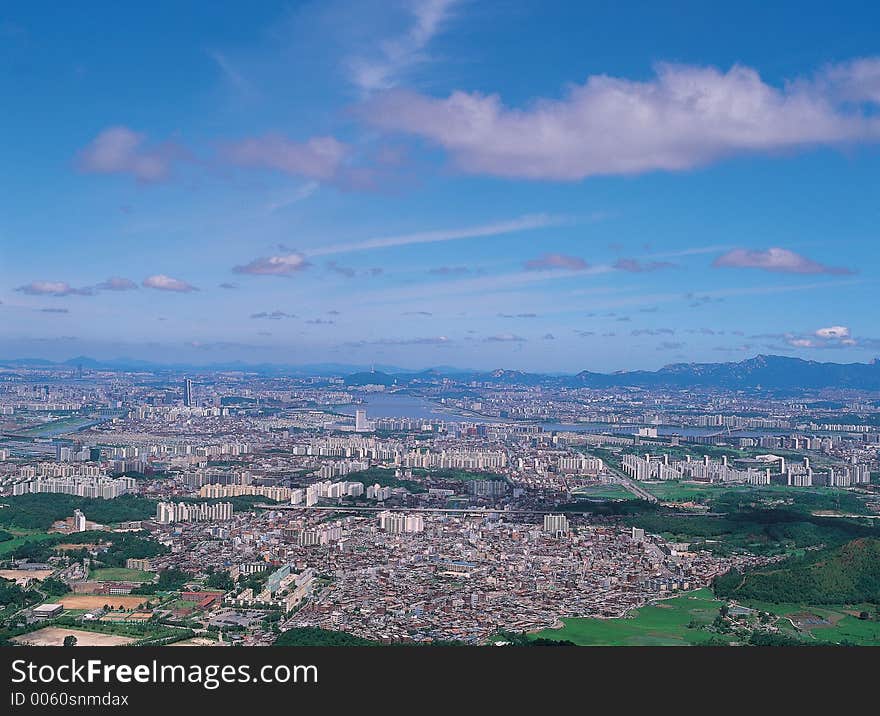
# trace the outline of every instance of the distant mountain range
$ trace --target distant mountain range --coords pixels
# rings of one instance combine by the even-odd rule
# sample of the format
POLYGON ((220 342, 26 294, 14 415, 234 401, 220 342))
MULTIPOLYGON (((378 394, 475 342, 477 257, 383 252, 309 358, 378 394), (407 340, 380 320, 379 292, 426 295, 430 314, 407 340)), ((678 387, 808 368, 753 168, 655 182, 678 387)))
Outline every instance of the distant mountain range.
MULTIPOLYGON (((656 371, 622 371, 608 374, 583 371, 574 375, 550 375, 510 370, 497 370, 489 372, 457 372, 443 375, 462 381, 475 381, 505 385, 519 385, 597 388, 626 387, 662 388, 717 387, 732 389, 756 389, 785 390, 831 388, 847 388, 869 390, 880 390, 880 362, 843 364, 825 363, 772 355, 760 355, 740 362, 716 363, 681 363, 668 365, 656 371)), ((348 385, 383 384, 403 384, 419 379, 437 375, 436 371, 395 375, 377 371, 373 373, 358 373, 345 378, 348 385)))
POLYGON ((656 371, 623 371, 611 373, 582 372, 572 375, 554 375, 511 370, 469 371, 446 366, 420 371, 411 371, 392 366, 364 366, 329 363, 302 365, 223 363, 201 366, 186 364, 160 364, 125 358, 103 361, 81 356, 61 362, 36 359, 0 360, 0 368, 82 368, 87 370, 209 373, 227 371, 243 371, 269 375, 344 376, 349 386, 374 384, 401 385, 444 377, 463 382, 476 381, 501 385, 520 385, 598 388, 625 387, 663 388, 715 387, 733 389, 795 390, 800 389, 838 388, 880 390, 880 362, 842 364, 771 355, 759 355, 743 361, 722 363, 680 363, 668 365, 656 371))

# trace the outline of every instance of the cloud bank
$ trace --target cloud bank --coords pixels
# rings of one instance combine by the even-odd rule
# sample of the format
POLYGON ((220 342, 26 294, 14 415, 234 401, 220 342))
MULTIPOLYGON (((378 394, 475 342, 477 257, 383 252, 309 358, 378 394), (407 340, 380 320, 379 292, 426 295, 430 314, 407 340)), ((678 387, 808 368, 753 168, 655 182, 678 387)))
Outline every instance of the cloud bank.
POLYGON ((640 82, 606 75, 591 75, 584 84, 572 86, 561 99, 538 98, 525 108, 506 107, 498 95, 458 91, 442 99, 400 89, 385 92, 364 103, 360 116, 379 129, 417 136, 448 151, 459 168, 470 173, 544 180, 574 181, 597 175, 630 175, 653 171, 680 171, 702 166, 727 156, 746 153, 767 153, 824 145, 836 145, 880 139, 880 118, 863 104, 880 104, 880 58, 868 58, 826 68, 814 76, 775 86, 764 81, 755 69, 737 64, 725 72, 714 67, 659 64, 652 79, 640 82))

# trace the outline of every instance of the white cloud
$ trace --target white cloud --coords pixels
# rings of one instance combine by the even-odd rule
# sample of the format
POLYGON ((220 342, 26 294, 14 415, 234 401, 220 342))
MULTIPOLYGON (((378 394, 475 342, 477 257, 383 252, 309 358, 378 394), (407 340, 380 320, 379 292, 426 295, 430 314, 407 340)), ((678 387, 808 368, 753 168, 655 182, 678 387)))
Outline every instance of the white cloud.
POLYGON ((712 264, 716 267, 739 268, 754 268, 774 272, 808 274, 832 274, 837 275, 854 273, 850 270, 840 267, 834 267, 822 264, 787 249, 774 247, 764 250, 734 249, 718 257, 712 264))
POLYGON ((803 335, 792 333, 784 334, 783 339, 788 345, 798 348, 845 348, 859 345, 860 341, 853 337, 849 327, 838 325, 820 328, 809 335, 803 335))
POLYGON ((821 328, 815 331, 816 336, 823 339, 844 339, 850 337, 850 331, 848 327, 842 326, 830 326, 832 327, 821 328))
POLYGON ((526 261, 525 266, 526 270, 569 270, 574 271, 583 270, 589 268, 589 264, 582 258, 574 256, 556 253, 546 253, 536 258, 526 261))
POLYGON ((329 180, 335 176, 349 154, 349 147, 331 136, 314 137, 304 142, 295 142, 277 134, 270 134, 259 137, 255 137, 228 144, 222 150, 223 156, 230 162, 243 166, 273 169, 287 174, 307 177, 318 180, 329 180))
POLYGON ((161 274, 148 277, 142 282, 143 287, 152 288, 158 290, 183 293, 197 291, 198 289, 187 282, 161 274))
POLYGON ((291 254, 257 258, 247 264, 233 267, 233 271, 240 274, 286 276, 303 271, 310 266, 303 255, 299 253, 289 253, 291 254))
POLYGON ((601 75, 590 76, 583 85, 573 85, 562 99, 537 99, 525 109, 506 107, 498 95, 458 91, 443 99, 395 89, 378 96, 362 107, 364 119, 380 128, 419 136, 450 151, 458 167, 468 172, 537 179, 577 180, 596 175, 627 175, 657 170, 676 171, 701 166, 728 155, 751 152, 766 152, 880 139, 880 120, 875 113, 845 104, 845 98, 856 97, 865 102, 879 102, 878 59, 863 60, 827 68, 820 76, 775 87, 763 81, 756 70, 738 65, 723 73, 718 68, 663 64, 657 66, 655 78, 643 82, 601 75))
POLYGON ((91 173, 114 174, 129 174, 141 181, 150 182, 166 178, 170 172, 171 164, 182 153, 174 146, 167 143, 157 147, 149 148, 145 146, 146 136, 123 126, 114 126, 104 130, 86 147, 78 155, 78 165, 81 171, 91 173))
POLYGON ((72 295, 92 295, 94 290, 88 287, 80 288, 76 288, 65 282, 53 281, 34 281, 30 283, 19 287, 14 290, 29 295, 49 295, 58 297, 72 295))

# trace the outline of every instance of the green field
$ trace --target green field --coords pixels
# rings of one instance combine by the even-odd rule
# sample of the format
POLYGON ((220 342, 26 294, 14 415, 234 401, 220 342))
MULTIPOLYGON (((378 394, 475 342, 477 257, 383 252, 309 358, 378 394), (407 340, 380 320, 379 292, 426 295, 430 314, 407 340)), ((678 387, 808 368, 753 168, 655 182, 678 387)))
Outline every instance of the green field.
MULTIPOLYGON (((643 488, 662 501, 682 502, 694 500, 701 500, 718 493, 719 487, 710 486, 704 483, 696 483, 681 481, 666 481, 653 483, 640 483, 643 488)), ((728 490, 733 489, 729 485, 722 488, 728 490)))
POLYGON ((37 531, 16 530, 9 530, 14 535, 13 539, 0 542, 0 557, 15 550, 22 545, 28 542, 35 542, 59 536, 55 534, 37 531))
POLYGON ((871 646, 880 646, 880 620, 861 620, 853 614, 864 610, 873 615, 876 611, 876 605, 853 605, 849 606, 835 605, 814 606, 799 604, 770 604, 746 599, 743 604, 754 609, 766 611, 781 618, 776 623, 782 633, 809 643, 817 643, 838 644, 844 642, 858 645, 871 646), (811 614, 825 619, 832 624, 798 629, 786 618, 802 614, 811 614))
POLYGON ((561 629, 547 629, 529 636, 554 640, 567 640, 583 646, 683 646, 699 644, 711 640, 715 634, 688 626, 692 624, 709 624, 715 619, 723 602, 716 600, 709 589, 700 589, 635 610, 626 617, 611 619, 585 618, 570 618, 562 620, 565 626, 561 629))
POLYGON ((155 573, 138 570, 117 567, 115 568, 104 568, 91 571, 89 575, 89 580, 100 581, 119 581, 142 582, 150 582, 154 577, 155 573))
POLYGON ((68 433, 74 432, 100 421, 94 417, 88 416, 72 415, 25 427, 15 433, 18 435, 32 437, 51 437, 68 433))
POLYGON ((572 496, 577 498, 610 500, 628 500, 633 499, 634 495, 619 485, 609 484, 607 485, 600 485, 578 488, 572 491, 572 496))
POLYGON ((833 508, 835 499, 843 499, 850 507, 854 498, 851 492, 844 489, 820 487, 794 489, 783 485, 766 485, 758 486, 718 483, 713 484, 678 480, 659 482, 645 482, 640 485, 662 501, 678 502, 691 501, 707 502, 726 494, 730 495, 737 494, 758 499, 791 498, 798 500, 816 499, 824 501, 826 507, 833 508))

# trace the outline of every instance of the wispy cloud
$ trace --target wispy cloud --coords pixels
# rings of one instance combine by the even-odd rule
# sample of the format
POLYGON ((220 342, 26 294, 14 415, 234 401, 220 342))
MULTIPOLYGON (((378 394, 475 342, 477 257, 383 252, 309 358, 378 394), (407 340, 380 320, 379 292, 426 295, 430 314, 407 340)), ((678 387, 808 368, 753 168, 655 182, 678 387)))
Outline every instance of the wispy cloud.
POLYGON ((764 250, 734 249, 714 259, 713 266, 727 268, 748 268, 759 269, 772 272, 806 274, 824 274, 843 275, 855 273, 851 270, 846 268, 828 266, 786 249, 775 247, 764 250))
POLYGON ((353 268, 340 265, 334 261, 328 261, 326 265, 327 270, 343 276, 346 278, 354 278, 356 274, 356 270, 353 268))
POLYGON ((24 294, 38 296, 52 296, 59 297, 72 295, 85 296, 93 295, 94 291, 91 287, 76 288, 65 282, 51 281, 33 281, 31 283, 17 287, 16 291, 24 294))
POLYGON ((484 339, 487 342, 510 342, 517 343, 526 342, 527 339, 515 334, 507 333, 502 333, 490 336, 484 339))
POLYGON ((429 345, 445 345, 451 343, 451 339, 448 336, 440 336, 405 338, 384 338, 373 340, 367 340, 348 342, 344 345, 353 347, 370 346, 406 346, 429 345))
POLYGON ((557 253, 546 253, 538 257, 527 261, 524 266, 526 270, 553 270, 560 269, 572 271, 577 271, 589 268, 589 264, 583 258, 557 253))
POLYGON ((246 264, 233 267, 233 271, 240 274, 281 276, 289 276, 307 269, 310 265, 303 255, 299 253, 291 253, 289 254, 257 258, 246 264))
POLYGON ((96 285, 95 288, 99 290, 116 291, 124 291, 135 290, 138 288, 136 283, 133 281, 123 277, 115 276, 109 278, 105 281, 96 285))
POLYGON ((167 178, 170 173, 173 161, 186 155, 177 145, 170 143, 148 146, 146 135, 136 132, 125 126, 115 126, 102 130, 91 143, 81 150, 77 158, 77 165, 80 170, 87 173, 110 174, 128 174, 143 182, 154 182, 167 178))
POLYGON ((667 261, 650 261, 644 262, 634 258, 622 258, 615 261, 613 265, 614 269, 632 273, 637 273, 650 272, 674 267, 676 265, 667 261))
POLYGON ((303 201, 316 193, 320 186, 319 182, 315 181, 309 181, 299 187, 276 198, 267 205, 266 209, 270 214, 303 201))
POLYGON ((277 134, 269 134, 259 137, 246 138, 240 141, 226 144, 221 149, 221 156, 227 161, 240 166, 271 169, 287 174, 325 181, 332 179, 337 173, 350 153, 349 147, 332 136, 314 137, 303 142, 297 142, 277 134))
POLYGON ((427 62, 430 58, 426 50, 430 42, 442 29, 451 16, 454 6, 459 4, 459 0, 415 0, 407 5, 412 17, 412 22, 403 34, 380 41, 374 52, 352 58, 347 62, 351 81, 365 93, 388 89, 395 86, 412 69, 427 62))
POLYGON ((253 94, 254 90, 253 86, 228 57, 225 53, 215 50, 208 50, 205 52, 215 63, 225 77, 233 87, 241 93, 247 95, 253 94))
POLYGON ((296 318, 296 314, 292 314, 279 310, 269 312, 260 312, 249 315, 251 319, 265 319, 272 320, 291 319, 296 318))
POLYGON ((429 269, 428 273, 432 275, 443 276, 458 276, 468 274, 473 270, 466 266, 440 266, 429 269))
POLYGON ((309 256, 319 256, 412 245, 496 236, 534 230, 558 225, 564 222, 562 218, 545 214, 527 215, 511 220, 457 229, 437 230, 370 239, 358 242, 333 245, 311 249, 306 252, 309 256))

